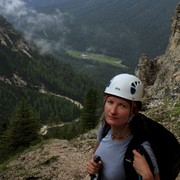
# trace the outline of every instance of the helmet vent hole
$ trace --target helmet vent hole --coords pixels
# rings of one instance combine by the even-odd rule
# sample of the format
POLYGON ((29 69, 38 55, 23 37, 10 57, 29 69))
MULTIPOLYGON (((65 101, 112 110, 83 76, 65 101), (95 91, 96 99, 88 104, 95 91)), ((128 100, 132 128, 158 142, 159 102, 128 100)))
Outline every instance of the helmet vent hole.
POLYGON ((131 94, 135 94, 136 90, 134 87, 131 87, 131 94))
POLYGON ((134 81, 136 82, 132 82, 131 85, 130 89, 131 93, 131 94, 135 94, 136 92, 137 85, 141 83, 138 81, 134 81))

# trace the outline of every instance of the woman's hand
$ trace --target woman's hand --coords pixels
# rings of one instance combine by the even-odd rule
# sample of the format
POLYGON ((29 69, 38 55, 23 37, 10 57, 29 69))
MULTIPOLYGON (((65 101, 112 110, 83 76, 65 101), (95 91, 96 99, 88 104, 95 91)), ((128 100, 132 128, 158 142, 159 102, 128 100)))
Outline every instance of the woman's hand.
POLYGON ((138 152, 135 150, 133 150, 134 157, 133 166, 138 174, 141 175, 143 180, 154 180, 154 178, 149 166, 144 156, 143 156, 138 152))
POLYGON ((96 175, 101 168, 102 164, 102 162, 100 161, 97 163, 93 161, 95 160, 91 159, 87 164, 87 165, 86 169, 87 173, 96 175))

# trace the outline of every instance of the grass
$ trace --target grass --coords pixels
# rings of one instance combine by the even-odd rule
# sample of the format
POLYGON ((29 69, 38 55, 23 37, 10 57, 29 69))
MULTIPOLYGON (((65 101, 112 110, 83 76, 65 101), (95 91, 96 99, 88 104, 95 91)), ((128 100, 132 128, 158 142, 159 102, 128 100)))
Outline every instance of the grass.
POLYGON ((116 67, 127 68, 126 66, 122 64, 122 60, 120 58, 116 58, 114 57, 108 56, 101 54, 89 53, 78 51, 72 50, 68 50, 67 53, 69 55, 76 58, 83 60, 96 61, 96 62, 108 64, 116 67))
POLYGON ((178 98, 176 99, 171 99, 166 97, 162 100, 163 104, 156 107, 149 109, 146 113, 148 116, 157 121, 161 123, 169 130, 173 133, 174 133, 178 140, 180 141, 180 103, 178 98))

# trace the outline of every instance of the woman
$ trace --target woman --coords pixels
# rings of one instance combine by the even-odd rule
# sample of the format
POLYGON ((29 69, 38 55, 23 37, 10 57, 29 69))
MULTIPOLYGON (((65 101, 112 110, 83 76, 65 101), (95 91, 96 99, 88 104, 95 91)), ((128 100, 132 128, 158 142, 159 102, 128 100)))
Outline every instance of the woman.
MULTIPOLYGON (((99 174, 99 179, 104 180, 123 180, 127 179, 124 168, 124 158, 127 147, 133 137, 132 131, 129 126, 129 123, 134 115, 138 113, 139 108, 141 107, 141 103, 143 92, 143 86, 140 80, 136 77, 132 75, 126 74, 121 74, 114 77, 106 88, 104 92, 105 93, 104 100, 104 117, 98 132, 97 141, 95 145, 93 154, 97 155, 101 157, 101 161, 97 163, 92 159, 88 162, 87 167, 87 172, 90 174, 99 174), (110 126, 109 130, 106 135, 102 137, 103 126, 110 126)), ((134 158, 132 165, 135 170, 139 176, 138 179, 149 180, 159 180, 159 172, 156 160, 150 145, 147 141, 141 144, 146 150, 150 157, 154 167, 153 174, 144 156, 140 154, 137 150, 133 150, 134 158)))

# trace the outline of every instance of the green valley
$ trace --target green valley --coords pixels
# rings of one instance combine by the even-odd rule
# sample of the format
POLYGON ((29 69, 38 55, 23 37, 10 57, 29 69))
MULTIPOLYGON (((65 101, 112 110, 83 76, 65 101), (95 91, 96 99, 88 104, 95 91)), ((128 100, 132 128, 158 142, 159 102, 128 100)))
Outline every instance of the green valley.
POLYGON ((84 60, 90 60, 102 63, 108 64, 116 67, 126 68, 128 67, 122 64, 122 60, 120 58, 112 57, 106 55, 100 54, 90 53, 78 51, 73 50, 69 50, 67 51, 68 55, 69 55, 76 58, 84 60))

